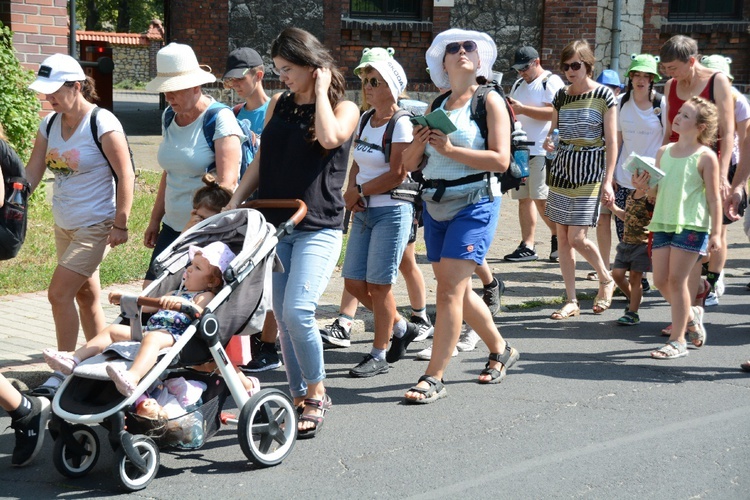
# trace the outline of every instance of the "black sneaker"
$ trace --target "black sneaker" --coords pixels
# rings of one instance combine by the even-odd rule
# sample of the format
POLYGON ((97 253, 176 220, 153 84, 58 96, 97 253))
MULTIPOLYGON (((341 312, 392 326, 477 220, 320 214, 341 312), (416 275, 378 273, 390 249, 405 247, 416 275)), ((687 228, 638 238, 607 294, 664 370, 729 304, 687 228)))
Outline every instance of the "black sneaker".
POLYGON ((375 359, 371 354, 367 354, 360 363, 351 369, 349 373, 351 377, 360 378, 365 378, 388 372, 390 367, 387 361, 375 359))
POLYGON ((552 262, 559 262, 558 244, 558 240, 556 235, 551 236, 551 249, 549 259, 552 262))
POLYGON ((26 465, 31 462, 40 450, 42 445, 46 426, 49 419, 50 411, 50 403, 48 399, 31 396, 26 395, 31 404, 31 413, 20 419, 11 423, 11 427, 15 430, 15 445, 12 455, 11 465, 15 467, 21 467, 26 465))
POLYGON ((243 372, 256 373, 276 369, 282 365, 274 344, 268 343, 263 343, 259 350, 258 355, 245 365, 240 366, 240 368, 243 372))
POLYGON ((261 337, 261 332, 251 335, 250 338, 251 358, 254 359, 259 355, 262 344, 261 337))
POLYGON ((521 242, 517 249, 512 253, 504 256, 504 260, 513 262, 517 262, 534 261, 538 259, 538 255, 536 253, 533 248, 530 248, 525 245, 525 243, 521 242))
POLYGON ((492 315, 495 316, 499 310, 501 305, 501 298, 504 292, 505 288, 504 282, 496 278, 495 280, 497 284, 494 286, 485 286, 483 289, 483 294, 482 299, 488 307, 492 315))
POLYGON ((398 361, 404 356, 409 345, 417 336, 419 332, 419 327, 415 323, 407 322, 407 327, 404 336, 400 338, 394 336, 390 348, 386 354, 386 361, 389 363, 393 363, 398 361))
POLYGON ((350 333, 346 328, 341 325, 337 317, 332 324, 328 325, 323 329, 319 329, 323 343, 329 347, 336 347, 347 348, 351 346, 350 333))
POLYGON ((425 340, 428 338, 433 336, 434 331, 434 327, 431 322, 429 318, 425 319, 419 316, 412 315, 410 321, 418 326, 419 331, 417 335, 414 340, 420 342, 425 340))
POLYGON ((648 279, 644 277, 641 281, 642 288, 642 292, 644 293, 649 292, 651 288, 649 283, 648 279))

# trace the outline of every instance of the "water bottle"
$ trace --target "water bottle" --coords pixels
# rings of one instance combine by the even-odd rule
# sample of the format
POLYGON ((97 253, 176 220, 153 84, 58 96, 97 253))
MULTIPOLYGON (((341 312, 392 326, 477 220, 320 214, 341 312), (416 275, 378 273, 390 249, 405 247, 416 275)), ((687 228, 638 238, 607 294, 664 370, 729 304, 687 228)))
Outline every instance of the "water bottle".
POLYGON ((7 201, 8 204, 19 208, 23 209, 25 204, 23 194, 23 184, 15 181, 12 185, 13 189, 7 201))
POLYGON ((557 150, 559 143, 559 129, 554 129, 550 138, 551 141, 554 146, 554 151, 547 151, 546 156, 547 160, 554 160, 557 155, 557 150))
POLYGON ((522 124, 519 122, 515 122, 514 126, 515 130, 512 134, 512 140, 515 147, 514 156, 515 163, 517 166, 517 171, 512 171, 511 174, 517 178, 529 177, 529 164, 530 152, 528 147, 523 143, 527 142, 527 135, 522 129, 522 124))

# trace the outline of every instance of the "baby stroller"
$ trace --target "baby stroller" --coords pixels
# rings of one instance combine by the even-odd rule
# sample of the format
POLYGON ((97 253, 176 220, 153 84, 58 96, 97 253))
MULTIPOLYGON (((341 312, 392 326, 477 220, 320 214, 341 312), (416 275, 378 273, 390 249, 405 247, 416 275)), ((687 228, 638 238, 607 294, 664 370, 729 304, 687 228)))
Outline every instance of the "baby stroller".
MULTIPOLYGON (((123 295, 120 300, 122 312, 117 321, 129 321, 133 340, 141 340, 141 306, 158 306, 158 297, 178 288, 187 264, 189 247, 222 240, 237 255, 224 272, 225 285, 200 314, 191 306, 182 306, 181 311, 194 320, 172 347, 164 351, 160 360, 139 383, 134 394, 129 397, 122 396, 107 375, 105 365, 112 357, 110 350, 80 363, 59 388, 53 402, 49 428, 54 441, 53 464, 66 477, 83 477, 94 468, 100 453, 99 437, 89 425, 100 424, 108 431, 108 439, 116 454, 115 473, 126 490, 135 491, 145 488, 157 474, 160 463, 159 446, 198 447, 224 423, 237 424, 240 448, 249 460, 264 467, 279 464, 293 449, 297 435, 297 414, 287 394, 275 389, 264 389, 249 398, 224 349, 234 334, 250 334, 260 331, 270 302, 270 274, 276 264, 275 247, 278 239, 289 233, 306 214, 306 206, 301 200, 265 200, 252 202, 255 208, 291 208, 297 212, 276 230, 259 211, 245 208, 224 212, 207 219, 183 234, 154 260, 158 278, 138 296, 123 295), (195 424, 197 419, 196 433, 186 432, 189 443, 157 433, 134 414, 133 403, 167 372, 167 377, 178 375, 190 380, 200 380, 208 386, 202 396, 202 405, 184 416, 195 424), (237 419, 220 419, 221 408, 230 393, 240 410, 237 419), (185 370, 214 360, 221 376, 185 370)), ((172 422, 171 428, 185 430, 186 420, 172 422)), ((123 352, 128 350, 126 345, 121 351, 114 343, 114 351, 123 352)))

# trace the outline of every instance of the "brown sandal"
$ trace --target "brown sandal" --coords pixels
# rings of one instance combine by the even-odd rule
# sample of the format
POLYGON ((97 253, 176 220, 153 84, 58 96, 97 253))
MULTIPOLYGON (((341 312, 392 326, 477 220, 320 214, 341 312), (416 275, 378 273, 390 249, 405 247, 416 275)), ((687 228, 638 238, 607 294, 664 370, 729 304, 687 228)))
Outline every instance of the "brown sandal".
POLYGON ((567 319, 572 316, 580 316, 580 307, 577 300, 571 300, 566 303, 558 310, 553 313, 550 317, 550 319, 557 320, 562 320, 567 319))

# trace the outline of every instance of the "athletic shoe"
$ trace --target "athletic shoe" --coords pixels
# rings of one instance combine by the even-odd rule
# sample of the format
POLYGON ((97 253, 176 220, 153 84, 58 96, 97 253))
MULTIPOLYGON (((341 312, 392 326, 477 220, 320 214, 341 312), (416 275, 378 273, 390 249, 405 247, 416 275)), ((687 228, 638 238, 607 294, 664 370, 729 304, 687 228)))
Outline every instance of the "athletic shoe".
POLYGON ((253 358, 250 362, 245 365, 240 366, 240 368, 243 372, 256 373, 275 369, 280 367, 282 364, 274 345, 269 343, 264 343, 261 347, 256 358, 253 358))
POLYGON ((434 331, 434 327, 431 322, 428 316, 426 320, 420 316, 412 315, 410 321, 418 326, 419 332, 417 336, 414 340, 420 342, 425 340, 433 336, 434 331))
POLYGON ((387 361, 375 359, 371 354, 367 354, 360 363, 349 371, 349 376, 357 378, 365 378, 388 372, 390 367, 387 361))
POLYGON ((644 277, 641 281, 642 288, 642 292, 644 293, 649 292, 651 288, 649 283, 648 279, 644 277))
POLYGON ((495 316, 500 309, 501 299, 505 289, 504 281, 494 278, 497 284, 494 286, 484 287, 482 299, 488 307, 492 315, 495 316))
MULTIPOLYGON (((429 361, 431 359, 432 349, 432 345, 429 346, 429 347, 420 351, 416 354, 416 359, 429 361)), ((458 353, 458 349, 454 348, 452 355, 452 357, 456 357, 458 353)))
POLYGON ((517 262, 534 261, 538 259, 538 256, 533 248, 527 247, 524 242, 521 242, 517 249, 512 253, 504 256, 504 260, 512 262, 517 262))
POLYGON ((724 274, 723 270, 722 270, 716 283, 714 287, 714 291, 715 291, 718 297, 720 297, 724 294, 725 290, 724 274))
POLYGON ((466 352, 474 350, 476 346, 480 339, 479 335, 470 327, 465 324, 462 328, 462 333, 456 346, 457 350, 461 352, 466 352))
POLYGON ((639 314, 637 312, 633 312, 628 310, 627 309, 623 316, 618 319, 617 322, 620 325, 629 326, 633 326, 639 324, 640 322, 639 314))
POLYGON ((719 301, 717 292, 713 291, 712 291, 708 293, 704 302, 704 306, 707 307, 713 306, 717 306, 719 305, 719 301))
POLYGON ((333 323, 320 330, 320 334, 323 342, 326 346, 335 347, 347 348, 351 346, 350 335, 350 331, 340 324, 338 317, 333 322, 333 323))
POLYGON ((550 262, 559 262, 558 245, 558 240, 556 235, 551 236, 551 252, 549 258, 550 262))
POLYGON ((392 340, 390 349, 386 352, 386 361, 390 363, 396 362, 404 356, 409 345, 416 337, 419 332, 418 324, 407 322, 406 333, 401 337, 393 337, 392 340))
POLYGON ((15 445, 12 455, 11 465, 15 467, 21 467, 30 463, 40 450, 42 445, 46 426, 49 419, 50 411, 50 402, 45 398, 40 398, 26 395, 31 404, 31 412, 26 416, 11 423, 11 427, 15 430, 15 445))

